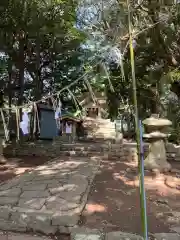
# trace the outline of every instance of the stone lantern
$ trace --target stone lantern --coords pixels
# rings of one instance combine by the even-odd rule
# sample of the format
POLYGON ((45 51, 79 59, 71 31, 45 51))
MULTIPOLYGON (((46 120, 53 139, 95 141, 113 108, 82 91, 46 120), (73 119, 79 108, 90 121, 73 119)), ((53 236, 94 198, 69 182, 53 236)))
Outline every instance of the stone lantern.
POLYGON ((143 123, 145 127, 146 132, 143 136, 149 143, 149 151, 147 156, 145 159, 144 163, 145 169, 150 170, 162 172, 166 172, 170 170, 171 169, 171 165, 167 162, 165 144, 165 140, 167 137, 167 131, 168 127, 172 125, 171 121, 167 120, 169 119, 158 118, 155 116, 151 116, 151 117, 144 120, 143 123))

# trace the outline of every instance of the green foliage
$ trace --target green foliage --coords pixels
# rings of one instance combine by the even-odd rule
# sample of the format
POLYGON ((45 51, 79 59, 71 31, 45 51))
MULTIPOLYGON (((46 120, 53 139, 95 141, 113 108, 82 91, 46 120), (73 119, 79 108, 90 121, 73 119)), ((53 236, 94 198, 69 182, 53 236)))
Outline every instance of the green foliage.
MULTIPOLYGON (((179 27, 179 11, 177 6, 162 6, 158 4, 155 4, 151 1, 146 1, 139 5, 134 1, 131 6, 133 22, 133 32, 135 36, 136 43, 135 52, 135 69, 137 85, 138 103, 139 114, 142 119, 148 116, 152 113, 163 113, 163 105, 161 102, 164 92, 164 76, 172 81, 179 79, 179 68, 180 52, 178 46, 180 42, 179 27)), ((106 80, 106 90, 108 94, 109 110, 110 117, 115 118, 118 116, 119 108, 123 105, 129 104, 129 106, 133 106, 132 91, 133 91, 132 87, 131 70, 130 63, 129 46, 125 49, 125 43, 128 39, 127 17, 126 12, 127 6, 123 4, 123 13, 121 10, 121 19, 117 18, 118 13, 107 18, 108 23, 112 22, 114 19, 117 25, 117 19, 118 19, 120 27, 115 37, 116 41, 122 40, 119 45, 120 51, 124 53, 123 58, 123 72, 122 70, 122 66, 118 66, 110 65, 110 73, 109 78, 116 92, 111 92, 106 80)), ((119 42, 116 42, 117 46, 119 42)))
POLYGON ((174 143, 180 144, 180 112, 179 101, 170 101, 167 105, 167 118, 172 121, 172 126, 169 138, 169 141, 176 142, 174 143))
MULTIPOLYGON (((67 85, 83 75, 85 72, 90 71, 87 78, 91 83, 93 88, 97 90, 106 92, 108 99, 108 111, 110 119, 116 119, 120 114, 120 109, 126 105, 133 110, 133 95, 130 58, 128 40, 129 40, 128 29, 127 8, 126 1, 114 2, 106 1, 102 3, 96 1, 93 7, 90 3, 91 12, 95 7, 97 11, 92 12, 92 17, 87 25, 86 21, 88 17, 86 12, 83 16, 82 9, 76 13, 80 5, 79 1, 67 0, 55 0, 51 1, 45 0, 7 0, 0 2, 0 49, 9 61, 5 59, 1 58, 0 63, 0 80, 2 85, 15 102, 19 96, 18 91, 22 91, 21 93, 32 100, 39 99, 43 96, 56 91, 67 85), (121 59, 110 62, 108 56, 113 47, 119 48, 121 55, 121 59), (23 71, 25 81, 19 81, 21 71, 23 71), (11 89, 11 95, 10 93, 9 82, 19 90, 11 89), (100 59, 102 63, 95 67, 92 67, 100 59), (76 28, 77 24, 81 29, 76 28)), ((135 70, 136 74, 138 106, 140 118, 144 118, 155 112, 160 113, 164 111, 161 101, 166 91, 164 86, 172 82, 180 79, 179 65, 180 59, 180 33, 179 29, 180 25, 180 14, 177 6, 161 6, 153 1, 143 1, 140 5, 135 1, 131 1, 133 32, 136 41, 135 52, 135 70)), ((79 96, 86 88, 83 82, 86 78, 82 78, 71 90, 75 96, 79 96)), ((64 101, 72 105, 73 98, 69 96, 68 91, 61 94, 64 101)), ((84 3, 83 8, 87 11, 88 6, 84 3)), ((173 110, 174 114, 179 110, 173 110)), ((176 130, 178 126, 173 125, 176 130)))
MULTIPOLYGON (((51 93, 59 89, 73 81, 75 78, 79 77, 82 72, 82 53, 80 50, 80 45, 85 41, 85 34, 77 29, 75 26, 76 20, 76 15, 77 1, 72 0, 64 1, 55 0, 51 1, 45 0, 23 0, 9 0, 0 3, 0 26, 1 30, 0 35, 0 49, 11 61, 10 65, 8 66, 3 63, 1 63, 0 73, 2 82, 7 80, 7 70, 8 70, 10 81, 18 89, 23 89, 22 93, 32 100, 34 99, 39 100, 42 95, 51 93), (20 72, 24 72, 25 81, 20 81, 20 72), (20 43, 24 47, 20 48, 20 43), (3 76, 6 72, 6 78, 3 76)), ((16 91, 13 90, 11 96, 16 101, 16 91)))
POLYGON ((171 71, 168 73, 168 76, 172 82, 177 81, 179 81, 180 77, 180 70, 179 69, 175 69, 171 71))

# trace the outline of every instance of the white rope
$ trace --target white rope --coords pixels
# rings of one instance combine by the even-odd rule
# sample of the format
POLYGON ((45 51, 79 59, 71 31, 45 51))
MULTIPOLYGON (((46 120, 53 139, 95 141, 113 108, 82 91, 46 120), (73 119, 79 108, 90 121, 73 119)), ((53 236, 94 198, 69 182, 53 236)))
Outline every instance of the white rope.
POLYGON ((7 125, 5 119, 4 114, 2 108, 1 110, 1 115, 3 123, 5 138, 5 140, 8 141, 9 139, 9 133, 7 125))

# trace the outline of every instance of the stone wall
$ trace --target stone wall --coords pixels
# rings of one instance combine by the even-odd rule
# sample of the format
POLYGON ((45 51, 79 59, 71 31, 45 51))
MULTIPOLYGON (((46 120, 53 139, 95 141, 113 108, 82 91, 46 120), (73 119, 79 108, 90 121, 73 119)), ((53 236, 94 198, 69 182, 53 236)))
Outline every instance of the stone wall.
POLYGON ((101 155, 104 153, 108 153, 110 152, 117 156, 123 156, 122 151, 122 144, 112 144, 109 141, 100 143, 101 142, 86 142, 70 144, 66 143, 62 143, 62 141, 57 140, 53 142, 45 142, 37 141, 34 143, 27 143, 12 145, 7 145, 3 150, 4 155, 19 156, 44 156, 55 157, 61 155, 65 155, 70 156, 68 155, 84 156, 101 155))
MULTIPOLYGON (((166 147, 167 159, 170 161, 180 161, 180 146, 170 143, 166 143, 166 147)), ((126 157, 128 161, 135 160, 133 161, 137 161, 137 154, 136 143, 123 143, 124 155, 125 159, 126 157)), ((146 157, 147 155, 148 149, 149 145, 150 144, 146 143, 144 145, 144 153, 146 157)))
MULTIPOLYGON (((71 144, 65 144, 57 140, 53 142, 47 142, 37 141, 34 143, 26 143, 14 145, 9 145, 4 148, 4 155, 21 156, 44 156, 55 157, 61 155, 70 155, 85 156, 98 155, 107 154, 113 157, 122 157, 128 161, 137 161, 137 156, 136 143, 123 143, 121 142, 117 143, 113 143, 109 141, 103 142, 102 143, 98 142, 86 142, 71 144)), ((180 146, 175 145, 171 143, 166 143, 167 155, 167 159, 170 160, 180 161, 180 146)), ((148 143, 144 143, 144 149, 145 155, 147 155, 148 149, 148 143)))
POLYGON ((60 147, 56 146, 52 143, 48 143, 34 142, 36 143, 32 143, 14 144, 8 145, 4 147, 3 151, 4 155, 17 156, 44 156, 55 157, 60 151, 60 147))

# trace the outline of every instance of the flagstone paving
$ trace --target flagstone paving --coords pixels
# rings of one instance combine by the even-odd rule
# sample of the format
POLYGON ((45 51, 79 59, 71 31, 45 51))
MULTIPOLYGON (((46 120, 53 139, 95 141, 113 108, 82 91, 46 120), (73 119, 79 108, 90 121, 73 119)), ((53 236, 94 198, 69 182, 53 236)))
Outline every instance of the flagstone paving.
MULTIPOLYGON (((85 229, 77 228, 76 231, 71 233, 71 235, 57 236, 52 237, 42 236, 36 236, 24 234, 12 233, 13 232, 5 233, 0 233, 0 240, 143 240, 143 238, 139 235, 137 235, 130 233, 118 231, 117 232, 101 233, 96 230, 92 229, 85 229)), ((180 240, 180 235, 179 235, 175 233, 159 233, 157 234, 149 234, 148 240, 180 240)))
POLYGON ((92 182, 100 164, 100 157, 80 158, 70 158, 63 160, 62 157, 54 160, 42 166, 37 167, 30 172, 26 173, 0 185, 0 230, 24 232, 29 231, 38 231, 47 234, 54 234, 57 232, 69 232, 72 227, 78 224, 79 219, 87 200, 87 198, 92 182))

